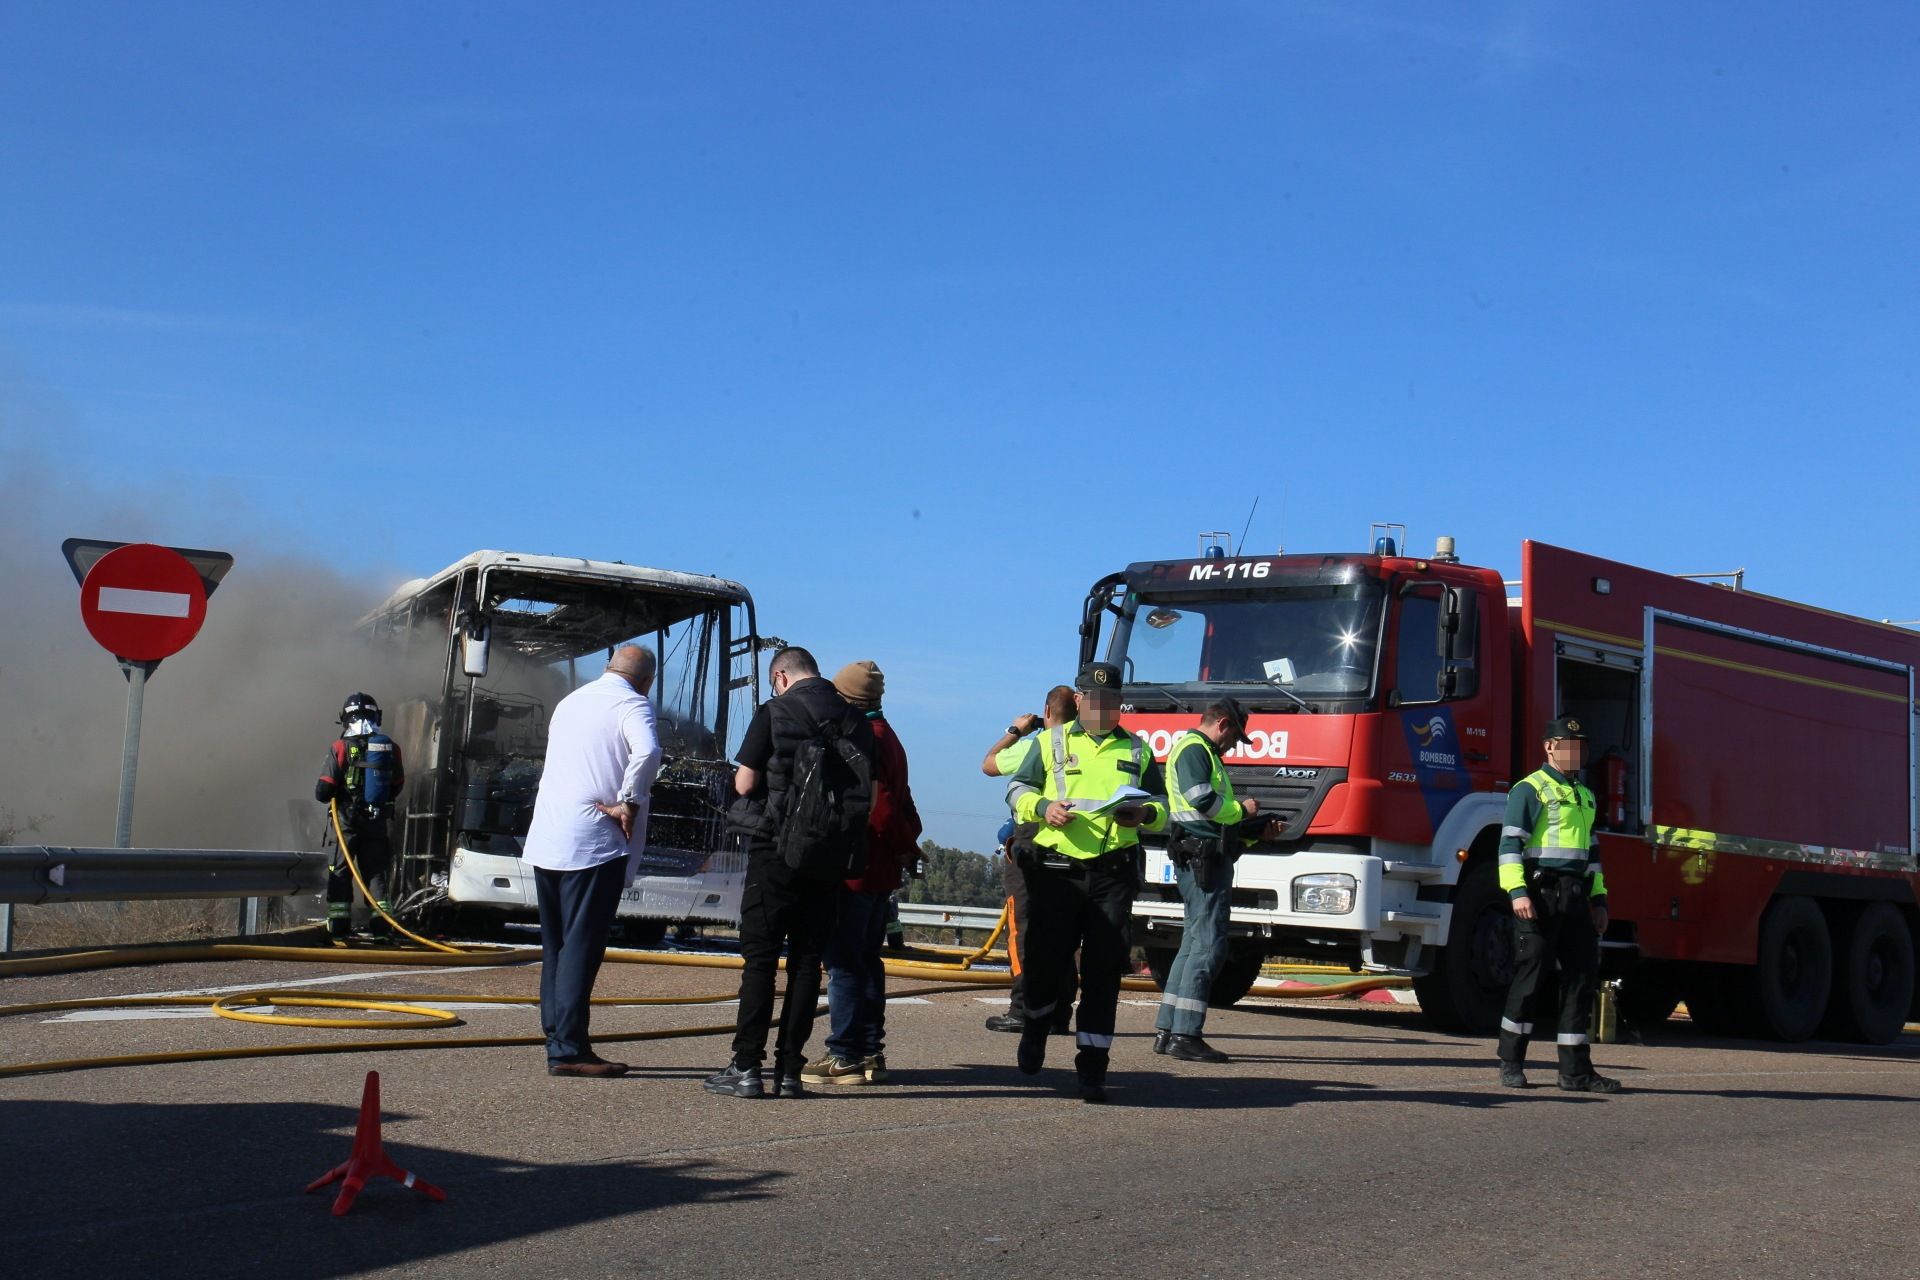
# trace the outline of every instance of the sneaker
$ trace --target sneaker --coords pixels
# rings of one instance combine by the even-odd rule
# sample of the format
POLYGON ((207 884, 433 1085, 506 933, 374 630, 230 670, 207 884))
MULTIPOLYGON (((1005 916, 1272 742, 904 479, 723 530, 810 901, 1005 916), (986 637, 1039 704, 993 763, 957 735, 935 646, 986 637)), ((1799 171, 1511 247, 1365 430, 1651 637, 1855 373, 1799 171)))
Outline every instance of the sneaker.
POLYGON ((764 1097, 765 1089, 761 1068, 757 1065, 744 1068, 731 1064, 706 1079, 703 1088, 709 1093, 752 1099, 764 1097))
POLYGON ((799 1078, 805 1083, 819 1085, 866 1085, 868 1081, 863 1062, 834 1056, 829 1056, 807 1065, 801 1072, 799 1078))
POLYGON ((1016 1059, 1019 1071, 1027 1075, 1037 1075, 1043 1067, 1047 1048, 1047 1033, 1045 1027, 1029 1027, 1024 1029, 1017 1049, 1016 1059))
POLYGON ((1183 1061, 1211 1063, 1225 1063, 1230 1061, 1230 1056, 1210 1046, 1198 1035, 1171 1035, 1165 1052, 1166 1056, 1183 1061))
POLYGON ((1501 1085, 1508 1088, 1517 1089, 1525 1089, 1530 1087, 1522 1067, 1517 1064, 1503 1063, 1500 1068, 1499 1076, 1501 1085))
POLYGON ((1172 1032, 1162 1029, 1157 1029, 1152 1042, 1152 1052, 1158 1055, 1164 1055, 1168 1053, 1169 1044, 1172 1039, 1172 1032))
POLYGON ((796 1075, 783 1075, 776 1078, 772 1094, 773 1098, 800 1098, 806 1096, 807 1092, 800 1077, 796 1075))
POLYGON ((985 1025, 988 1030, 999 1032, 1020 1033, 1025 1030, 1026 1020, 1023 1016, 1011 1013, 991 1015, 985 1021, 985 1025))
POLYGON ((863 1060, 863 1068, 866 1081, 871 1084, 885 1084, 889 1078, 888 1068, 884 1054, 875 1054, 863 1060))
POLYGON ((1574 1077, 1560 1077, 1557 1082, 1557 1087, 1563 1091, 1584 1092, 1603 1094, 1616 1094, 1622 1092, 1622 1085, 1618 1080, 1590 1072, 1586 1075, 1574 1077))

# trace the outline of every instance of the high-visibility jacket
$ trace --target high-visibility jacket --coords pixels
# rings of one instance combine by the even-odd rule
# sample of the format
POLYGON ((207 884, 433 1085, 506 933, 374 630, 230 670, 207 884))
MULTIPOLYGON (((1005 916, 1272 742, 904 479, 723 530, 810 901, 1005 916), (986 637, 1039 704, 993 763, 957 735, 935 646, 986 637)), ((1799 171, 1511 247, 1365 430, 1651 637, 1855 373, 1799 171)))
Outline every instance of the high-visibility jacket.
POLYGON ((1604 900, 1606 891, 1600 860, 1600 850, 1593 832, 1598 810, 1592 793, 1585 785, 1549 767, 1538 770, 1515 785, 1509 796, 1499 856, 1499 884, 1512 898, 1525 895, 1528 869, 1586 874, 1591 897, 1604 900))
POLYGON ((1168 755, 1168 801, 1170 819, 1194 836, 1208 838, 1219 836, 1222 828, 1233 826, 1246 818, 1244 806, 1238 801, 1227 770, 1211 740, 1196 730, 1189 730, 1176 740, 1168 755))
POLYGON ((1163 832, 1168 818, 1161 772, 1146 741, 1120 727, 1097 739, 1076 722, 1041 732, 1037 749, 1029 753, 1009 782, 1007 798, 1017 822, 1041 824, 1033 843, 1075 859, 1090 859, 1138 844, 1138 831, 1163 832), (1081 809, 1108 800, 1120 787, 1137 787, 1149 793, 1146 819, 1138 829, 1120 826, 1110 813, 1076 812, 1064 828, 1044 824, 1044 812, 1057 799, 1081 809))

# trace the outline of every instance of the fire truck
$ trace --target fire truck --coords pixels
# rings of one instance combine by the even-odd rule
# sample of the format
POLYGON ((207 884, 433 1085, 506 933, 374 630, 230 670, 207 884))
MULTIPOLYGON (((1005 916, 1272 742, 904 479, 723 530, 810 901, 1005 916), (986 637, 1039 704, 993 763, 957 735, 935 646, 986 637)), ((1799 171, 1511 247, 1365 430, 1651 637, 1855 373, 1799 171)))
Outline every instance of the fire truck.
MULTIPOLYGON (((1287 823, 1281 843, 1255 846, 1235 864, 1229 956, 1211 994, 1216 1006, 1238 1001, 1270 955, 1325 957, 1371 973, 1409 975, 1422 1010, 1439 1028, 1485 1035, 1496 1028, 1514 962, 1510 909, 1495 877, 1506 791, 1541 764, 1543 726, 1560 714, 1584 721, 1612 919, 1602 943, 1603 973, 1620 978, 1621 1014, 1644 1028, 1664 1021, 1681 1001, 1705 1031, 1797 1041, 1814 1035, 1885 1044, 1915 1015, 1920 773, 1916 758, 1915 678, 1920 633, 1720 584, 1660 573, 1537 542, 1523 544, 1520 581, 1462 563, 1445 537, 1427 559, 1400 554, 1394 526, 1365 553, 1234 555, 1216 545, 1195 559, 1138 562, 1095 583, 1084 604, 1080 656, 1122 666, 1125 726, 1147 737, 1158 759, 1216 698, 1231 694, 1250 710, 1250 740, 1225 757, 1237 791, 1287 823)), ((1177 946, 1183 911, 1166 851, 1150 842, 1133 931, 1162 982, 1177 946)))

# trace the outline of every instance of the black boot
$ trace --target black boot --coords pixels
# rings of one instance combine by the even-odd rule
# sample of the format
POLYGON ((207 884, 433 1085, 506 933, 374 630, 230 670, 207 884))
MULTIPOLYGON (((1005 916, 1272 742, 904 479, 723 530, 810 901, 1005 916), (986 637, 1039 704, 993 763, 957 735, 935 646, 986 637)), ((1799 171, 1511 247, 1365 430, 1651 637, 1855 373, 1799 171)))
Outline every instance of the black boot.
POLYGON ((1029 1022, 1023 1026, 1016 1056, 1018 1068, 1024 1074, 1037 1075, 1044 1065, 1047 1046, 1047 1025, 1043 1022, 1029 1022))
POLYGON ((1171 1035, 1165 1055, 1178 1060, 1211 1063, 1224 1063, 1230 1061, 1229 1055, 1212 1048, 1198 1035, 1171 1035))
POLYGON ((1026 1029, 1027 1021, 1024 1016, 1010 1011, 1004 1014, 991 1015, 984 1020, 987 1029, 998 1032, 1021 1033, 1026 1029))
POLYGON ((1109 1057, 1109 1050, 1085 1047, 1076 1054, 1077 1093, 1082 1100, 1089 1103, 1103 1103, 1108 1100, 1105 1086, 1109 1057))
POLYGON ((1500 1066, 1500 1082, 1504 1087, 1516 1089, 1527 1089, 1529 1085, 1521 1063, 1503 1061, 1500 1066))
POLYGON ((1167 1054, 1172 1035, 1170 1031, 1162 1029, 1157 1029, 1152 1044, 1152 1052, 1159 1055, 1167 1054))
POLYGON ((1578 1076, 1560 1076, 1556 1085, 1560 1090, 1603 1094, 1616 1094, 1622 1092, 1622 1084, 1616 1079, 1603 1076, 1589 1070, 1586 1074, 1578 1076))

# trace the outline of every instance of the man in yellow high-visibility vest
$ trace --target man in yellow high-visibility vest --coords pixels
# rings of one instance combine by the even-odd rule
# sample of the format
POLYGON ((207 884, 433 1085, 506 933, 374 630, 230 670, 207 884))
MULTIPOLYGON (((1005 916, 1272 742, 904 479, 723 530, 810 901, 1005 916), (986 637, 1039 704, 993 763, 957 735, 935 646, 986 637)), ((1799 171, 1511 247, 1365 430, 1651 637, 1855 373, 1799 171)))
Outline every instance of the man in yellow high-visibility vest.
POLYGON ((1076 681, 1077 719, 1041 733, 1037 746, 1013 773, 1007 795, 1016 820, 1034 832, 1015 843, 1031 899, 1026 981, 1027 1022, 1016 1057, 1022 1073, 1037 1074, 1044 1064, 1050 1020, 1056 1003, 1069 992, 1074 949, 1081 950, 1076 1066, 1081 1098, 1103 1103, 1121 979, 1129 961, 1131 908, 1138 884, 1139 830, 1164 831, 1168 817, 1160 770, 1146 741, 1120 727, 1121 671, 1111 663, 1086 663, 1076 681))
POLYGON ((1559 965, 1558 1047, 1559 1089, 1608 1094, 1620 1092, 1619 1081, 1593 1072, 1589 1033, 1599 962, 1598 943, 1607 926, 1606 888, 1595 830, 1595 798, 1578 776, 1585 765, 1586 733, 1580 720, 1565 715, 1551 722, 1544 733, 1546 764, 1516 784, 1509 793, 1499 853, 1499 884, 1510 895, 1516 930, 1516 964, 1499 1039, 1500 1080, 1508 1088, 1527 1088, 1523 1065, 1538 1015, 1541 980, 1559 965))

